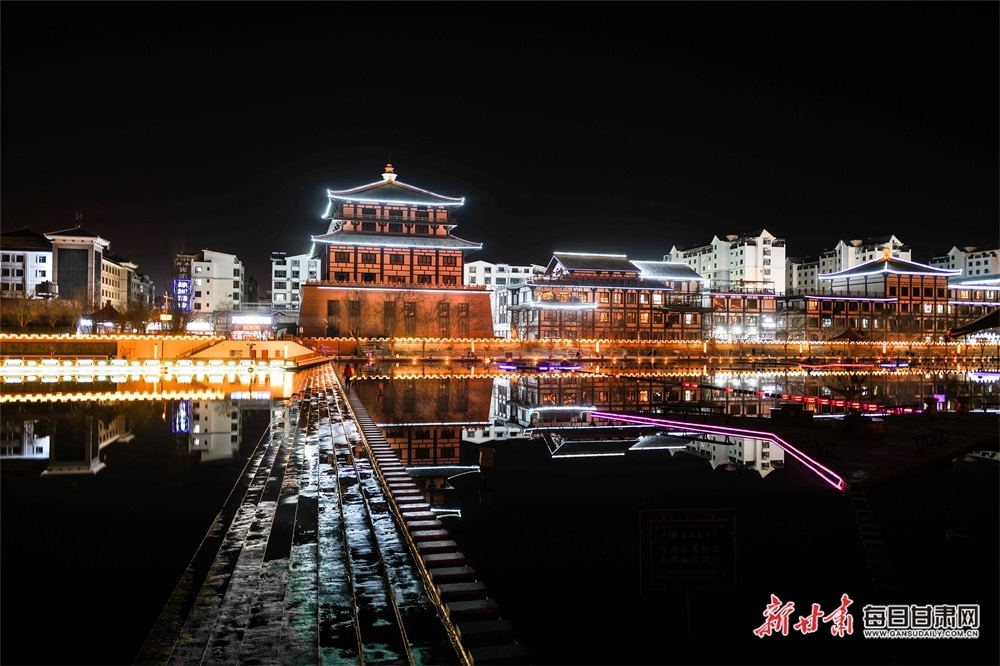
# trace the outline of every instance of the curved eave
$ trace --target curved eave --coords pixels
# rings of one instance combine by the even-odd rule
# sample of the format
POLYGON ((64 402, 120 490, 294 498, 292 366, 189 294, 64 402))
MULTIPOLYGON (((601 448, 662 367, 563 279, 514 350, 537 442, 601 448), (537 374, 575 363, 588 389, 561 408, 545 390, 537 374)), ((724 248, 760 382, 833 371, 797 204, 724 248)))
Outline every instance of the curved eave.
POLYGON ((826 280, 835 279, 841 279, 857 277, 866 277, 876 275, 885 275, 889 274, 904 275, 914 275, 938 277, 951 277, 960 274, 960 271, 954 271, 939 269, 935 269, 932 271, 899 271, 885 267, 879 270, 860 272, 852 272, 854 269, 834 273, 820 274, 817 278, 826 280))
POLYGON ((464 206, 464 197, 450 197, 397 181, 387 184, 384 180, 345 190, 337 190, 327 189, 329 199, 366 203, 379 203, 405 205, 464 206), (377 194, 378 188, 392 186, 413 193, 413 200, 390 198, 379 198, 377 194))
POLYGON ((362 236, 339 232, 334 233, 311 237, 312 243, 324 243, 330 245, 397 248, 463 250, 473 251, 482 249, 482 243, 477 243, 451 236, 446 239, 438 239, 431 237, 421 237, 411 238, 395 236, 362 236))

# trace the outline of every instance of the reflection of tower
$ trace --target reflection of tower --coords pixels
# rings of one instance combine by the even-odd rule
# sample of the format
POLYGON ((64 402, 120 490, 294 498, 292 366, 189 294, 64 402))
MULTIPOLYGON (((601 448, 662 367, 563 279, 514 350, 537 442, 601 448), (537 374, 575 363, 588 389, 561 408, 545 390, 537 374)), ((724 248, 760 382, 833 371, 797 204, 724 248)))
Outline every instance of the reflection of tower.
POLYGON ((234 457, 239 448, 241 419, 239 409, 235 401, 212 400, 190 401, 190 416, 189 451, 197 454, 202 462, 217 460, 228 460, 234 457))
POLYGON ((0 458, 29 459, 47 459, 49 456, 50 436, 36 434, 36 426, 39 422, 32 419, 24 419, 15 418, 0 422, 0 458))
POLYGON ((42 472, 43 476, 52 475, 56 476, 69 475, 95 475, 106 466, 100 459, 101 435, 108 436, 107 431, 101 431, 102 426, 97 418, 87 415, 72 418, 58 419, 52 423, 52 434, 50 438, 50 455, 48 468, 42 472))

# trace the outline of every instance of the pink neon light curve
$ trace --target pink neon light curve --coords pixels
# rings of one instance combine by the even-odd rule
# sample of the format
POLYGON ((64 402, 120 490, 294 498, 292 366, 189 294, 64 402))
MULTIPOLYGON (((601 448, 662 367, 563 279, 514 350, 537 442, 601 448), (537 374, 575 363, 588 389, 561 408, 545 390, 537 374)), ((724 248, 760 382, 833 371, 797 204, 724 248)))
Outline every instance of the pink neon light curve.
POLYGON ((777 445, 807 467, 828 484, 838 490, 843 491, 847 490, 847 484, 839 475, 794 447, 774 433, 669 420, 610 412, 591 411, 591 418, 596 418, 667 427, 709 434, 739 436, 768 441, 777 445))

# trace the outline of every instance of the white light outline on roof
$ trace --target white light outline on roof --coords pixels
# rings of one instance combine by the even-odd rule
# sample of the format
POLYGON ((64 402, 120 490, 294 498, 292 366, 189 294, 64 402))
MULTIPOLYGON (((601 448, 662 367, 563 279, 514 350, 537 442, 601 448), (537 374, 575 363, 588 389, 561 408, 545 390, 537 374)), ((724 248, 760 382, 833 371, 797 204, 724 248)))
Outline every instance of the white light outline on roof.
POLYGON ((893 257, 876 259, 861 265, 832 273, 822 273, 816 277, 820 279, 830 279, 859 277, 883 274, 914 275, 944 276, 951 277, 960 275, 962 271, 955 269, 943 269, 903 259, 893 257), (889 268, 888 262, 892 260, 928 269, 928 272, 899 271, 889 268), (885 264, 880 270, 845 275, 859 267, 879 263, 885 264))
MULTIPOLYGON (((344 190, 337 190, 327 189, 328 198, 335 199, 365 202, 416 205, 431 205, 426 202, 389 201, 384 199, 371 199, 351 197, 351 193, 386 184, 388 181, 382 180, 344 190)), ((445 200, 434 205, 447 206, 464 204, 464 197, 459 198, 443 195, 398 181, 392 181, 392 183, 403 188, 445 200)))
POLYGON ((320 285, 306 284, 304 287, 328 290, 365 291, 402 291, 425 292, 437 293, 488 294, 488 290, 471 288, 461 289, 418 288, 408 287, 393 287, 389 286, 379 287, 344 286, 334 285, 320 285))
MULTIPOLYGON (((465 240, 452 236, 449 237, 461 243, 468 243, 475 247, 457 247, 453 245, 418 245, 410 243, 404 244, 390 244, 383 242, 372 242, 372 243, 353 241, 343 241, 329 240, 314 236, 310 236, 313 243, 322 243, 341 246, 372 247, 406 248, 411 247, 415 249, 436 249, 459 250, 470 250, 482 249, 483 244, 465 240)), ((406 238, 404 237, 392 236, 386 238, 406 238)), ((348 233, 359 233, 357 232, 345 232, 348 233)))
POLYGON ((554 251, 553 255, 587 256, 596 257, 604 257, 623 258, 628 259, 626 254, 591 253, 587 252, 576 252, 554 251))

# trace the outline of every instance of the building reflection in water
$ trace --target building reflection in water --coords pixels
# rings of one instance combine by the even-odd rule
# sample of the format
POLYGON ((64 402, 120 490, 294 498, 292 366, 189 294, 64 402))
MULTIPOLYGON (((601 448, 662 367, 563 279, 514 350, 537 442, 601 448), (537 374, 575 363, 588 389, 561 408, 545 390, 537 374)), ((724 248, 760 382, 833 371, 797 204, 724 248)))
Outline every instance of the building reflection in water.
POLYGON ((127 445, 135 439, 137 429, 145 428, 145 437, 164 442, 163 432, 169 431, 176 450, 170 454, 174 459, 189 458, 202 463, 232 460, 239 452, 247 412, 270 409, 270 396, 233 393, 239 399, 219 400, 150 400, 146 401, 80 400, 68 403, 10 403, 5 405, 0 416, 0 459, 6 464, 27 464, 47 462, 41 476, 94 476, 107 467, 109 459, 120 454, 109 455, 111 445, 127 445))

